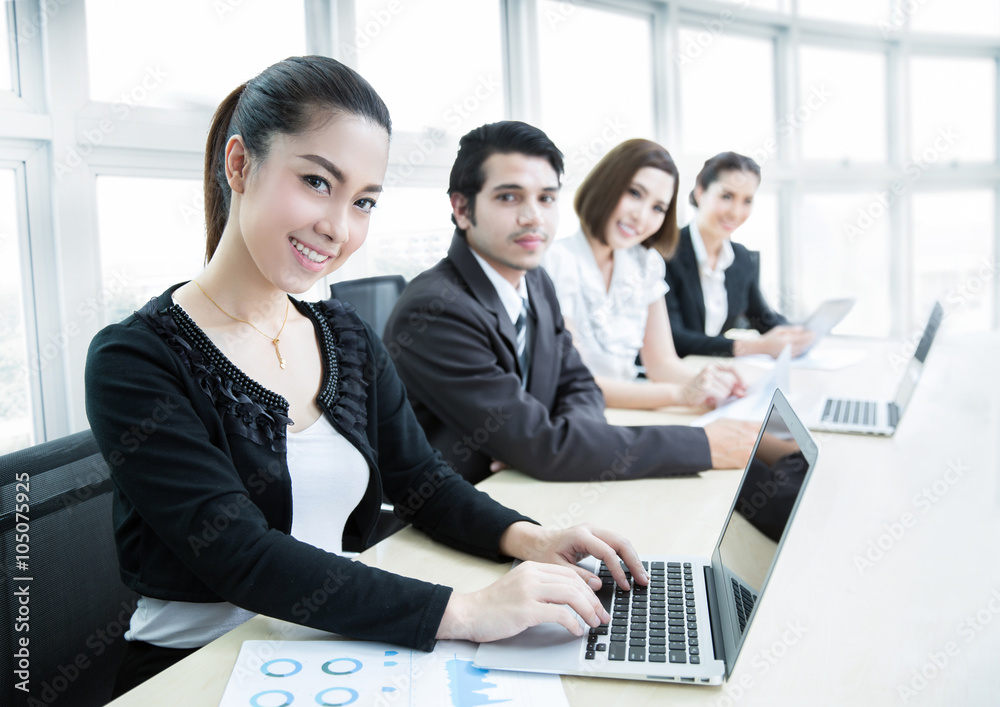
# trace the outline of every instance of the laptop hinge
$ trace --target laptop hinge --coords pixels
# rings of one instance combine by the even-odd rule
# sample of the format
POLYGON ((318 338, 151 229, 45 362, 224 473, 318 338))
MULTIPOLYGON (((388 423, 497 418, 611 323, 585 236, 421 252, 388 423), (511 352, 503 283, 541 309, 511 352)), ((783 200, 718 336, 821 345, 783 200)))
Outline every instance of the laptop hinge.
MULTIPOLYGON (((714 655, 715 659, 725 662, 725 654, 724 641, 722 638, 722 627, 720 617, 719 604, 717 596, 712 567, 708 565, 703 567, 706 586, 706 595, 709 606, 709 614, 711 625, 711 631, 714 655)), ((728 663, 726 673, 728 678, 728 663)))

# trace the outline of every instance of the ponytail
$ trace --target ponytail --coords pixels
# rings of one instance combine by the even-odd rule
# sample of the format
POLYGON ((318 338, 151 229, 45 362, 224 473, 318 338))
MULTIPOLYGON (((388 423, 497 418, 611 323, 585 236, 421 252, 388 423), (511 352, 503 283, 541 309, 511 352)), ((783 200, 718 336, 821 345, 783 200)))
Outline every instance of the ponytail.
POLYGON ((231 199, 231 189, 226 178, 225 163, 225 151, 228 140, 231 120, 246 84, 244 83, 229 94, 217 108, 210 127, 205 156, 204 194, 205 216, 207 229, 206 252, 205 263, 210 261, 218 245, 228 218, 229 207, 231 199))
POLYGON ((383 128, 391 135, 391 121, 385 104, 371 86, 352 69, 329 57, 307 56, 289 58, 271 66, 230 93, 217 108, 210 127, 206 148, 204 186, 206 229, 206 263, 211 260, 219 244, 229 216, 232 192, 226 177, 225 151, 228 140, 234 135, 242 136, 248 157, 261 161, 266 159, 271 137, 276 134, 299 135, 315 126, 317 118, 326 118, 330 113, 362 117, 383 128))

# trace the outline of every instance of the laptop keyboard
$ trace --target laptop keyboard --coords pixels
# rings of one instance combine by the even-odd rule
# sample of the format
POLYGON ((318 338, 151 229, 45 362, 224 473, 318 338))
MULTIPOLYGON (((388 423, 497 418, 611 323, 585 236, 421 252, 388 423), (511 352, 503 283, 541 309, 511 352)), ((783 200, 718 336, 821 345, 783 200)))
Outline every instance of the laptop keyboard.
POLYGON ((747 587, 743 585, 734 578, 731 579, 737 616, 739 622, 741 636, 745 629, 747 620, 751 613, 754 605, 757 599, 757 595, 752 593, 747 587))
POLYGON ((598 572, 604 587, 597 593, 605 608, 612 616, 611 624, 590 629, 585 656, 586 660, 594 660, 598 652, 607 652, 607 660, 618 661, 700 664, 700 654, 691 563, 663 562, 643 562, 643 565, 650 575, 650 584, 646 587, 635 585, 627 568, 622 566, 632 586, 632 590, 623 590, 616 585, 609 569, 602 563, 598 572))
POLYGON ((831 422, 854 425, 871 426, 876 426, 876 414, 879 403, 872 401, 865 401, 834 399, 827 399, 822 416, 822 422, 831 422))

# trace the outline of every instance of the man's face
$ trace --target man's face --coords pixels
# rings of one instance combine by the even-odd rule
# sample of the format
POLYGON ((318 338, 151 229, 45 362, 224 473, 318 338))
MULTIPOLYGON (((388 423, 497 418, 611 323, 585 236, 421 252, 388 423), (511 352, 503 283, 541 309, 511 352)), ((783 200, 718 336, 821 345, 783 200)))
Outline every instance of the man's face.
POLYGON ((518 153, 502 154, 490 155, 483 164, 485 179, 482 189, 475 197, 474 211, 469 209, 469 203, 461 194, 452 195, 452 205, 457 225, 465 231, 469 246, 517 288, 525 271, 538 267, 546 250, 554 237, 558 224, 559 177, 547 159, 518 153))

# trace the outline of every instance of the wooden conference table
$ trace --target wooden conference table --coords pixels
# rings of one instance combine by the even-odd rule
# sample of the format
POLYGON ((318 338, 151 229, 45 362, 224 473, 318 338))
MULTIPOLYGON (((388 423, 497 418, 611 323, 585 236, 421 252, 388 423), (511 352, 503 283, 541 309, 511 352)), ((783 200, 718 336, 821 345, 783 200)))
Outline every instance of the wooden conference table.
MULTIPOLYGON (((946 326, 930 353, 923 378, 894 438, 815 434, 821 450, 818 465, 731 678, 722 688, 571 677, 561 679, 571 705, 857 705, 986 705, 1000 702, 1000 488, 998 481, 1000 441, 1000 334, 949 336, 946 326)), ((600 483, 545 484, 508 470, 482 483, 479 488, 548 526, 590 521, 626 534, 640 552, 711 553, 739 481, 736 471, 713 471, 689 478, 600 483), (666 520, 666 530, 654 530, 653 521, 666 520)), ((218 706, 242 642, 251 639, 303 640, 331 635, 258 616, 113 703, 114 707, 218 706)), ((448 549, 408 528, 358 556, 361 562, 468 591, 488 585, 507 568, 448 549)), ((826 341, 822 346, 869 349, 866 360, 840 371, 793 370, 791 397, 802 405, 822 392, 892 397, 901 371, 894 364, 912 353, 904 344, 843 339, 826 341)), ((608 411, 617 424, 682 422, 689 418, 667 412, 608 411)), ((763 373, 751 363, 737 363, 748 382, 763 373)))

